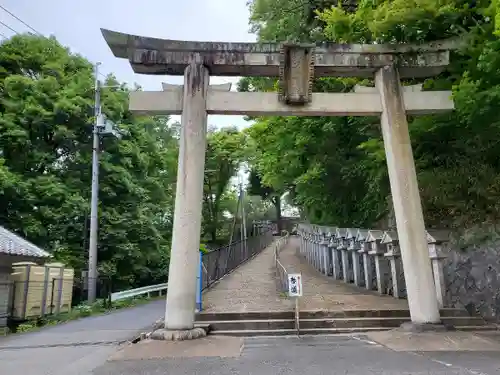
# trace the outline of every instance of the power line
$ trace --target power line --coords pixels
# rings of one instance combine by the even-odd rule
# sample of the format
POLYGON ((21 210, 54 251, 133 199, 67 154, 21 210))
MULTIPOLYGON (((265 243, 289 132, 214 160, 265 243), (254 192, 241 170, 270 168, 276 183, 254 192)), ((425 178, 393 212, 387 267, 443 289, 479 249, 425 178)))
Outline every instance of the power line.
POLYGON ((43 34, 39 32, 31 26, 18 17, 3 6, 1 4, 0 7, 2 9, 14 18, 33 31, 37 34, 44 36, 43 35, 43 34))
POLYGON ((18 32, 14 29, 8 25, 1 21, 0 20, 0 24, 1 24, 10 30, 17 34, 19 34, 19 32, 18 32))
MULTIPOLYGON (((31 30, 36 34, 47 39, 48 39, 46 36, 38 31, 33 27, 26 22, 24 21, 6 8, 4 6, 0 5, 0 9, 1 9, 7 13, 12 17, 24 25, 31 30)), ((1 24, 13 31, 14 33, 19 34, 21 34, 15 30, 1 21, 0 20, 0 24, 1 24)), ((107 78, 103 73, 99 72, 99 73, 102 77, 107 78)))
POLYGON ((1 33, 0 32, 0 36, 4 38, 4 39, 8 39, 7 36, 1 33))

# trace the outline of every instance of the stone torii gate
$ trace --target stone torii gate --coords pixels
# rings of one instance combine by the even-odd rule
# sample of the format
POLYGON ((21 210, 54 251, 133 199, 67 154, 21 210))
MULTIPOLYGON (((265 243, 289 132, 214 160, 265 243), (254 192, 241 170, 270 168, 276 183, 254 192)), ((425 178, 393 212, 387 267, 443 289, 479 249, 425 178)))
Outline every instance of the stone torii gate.
POLYGON ((401 87, 400 78, 429 77, 440 73, 449 63, 449 50, 452 46, 445 41, 422 46, 400 45, 357 45, 323 44, 319 46, 308 44, 246 43, 202 42, 166 40, 125 34, 102 29, 103 36, 116 57, 128 59, 134 71, 141 74, 166 75, 184 75, 184 86, 164 85, 164 91, 150 92, 131 92, 130 97, 130 110, 137 113, 162 115, 181 114, 182 120, 171 257, 169 271, 167 302, 168 309, 167 330, 191 330, 194 326, 197 265, 200 237, 207 120, 207 114, 267 116, 271 115, 318 116, 380 116, 389 176, 407 288, 407 294, 412 323, 419 325, 439 324, 440 317, 427 245, 424 222, 406 115, 426 114, 454 110, 450 91, 422 92, 421 86, 401 87), (280 93, 248 92, 230 92, 228 86, 209 86, 209 75, 216 76, 237 76, 280 77, 280 93), (357 87, 353 93, 312 93, 313 78, 328 76, 375 77, 375 88, 357 87))

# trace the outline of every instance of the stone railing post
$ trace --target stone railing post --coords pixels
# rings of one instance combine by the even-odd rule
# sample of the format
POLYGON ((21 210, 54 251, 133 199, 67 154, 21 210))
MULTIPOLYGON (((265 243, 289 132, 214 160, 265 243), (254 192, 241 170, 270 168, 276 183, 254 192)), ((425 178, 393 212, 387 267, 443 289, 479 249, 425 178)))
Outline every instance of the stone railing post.
POLYGON ((315 259, 314 266, 316 270, 320 271, 320 260, 321 262, 320 255, 320 242, 321 236, 320 227, 318 226, 316 226, 315 239, 315 259))
POLYGON ((366 240, 368 235, 368 230, 359 229, 355 239, 359 243, 360 247, 358 251, 362 258, 363 269, 364 281, 364 287, 368 290, 372 290, 374 287, 375 264, 374 261, 373 256, 369 255, 370 245, 366 240))
POLYGON ((311 224, 308 229, 307 236, 307 250, 306 259, 309 264, 312 264, 313 256, 313 235, 314 235, 313 231, 313 227, 311 224))
POLYGON ((351 274, 349 258, 349 254, 347 250, 347 242, 346 237, 347 233, 347 229, 342 228, 337 229, 336 237, 338 240, 338 244, 337 248, 340 252, 341 256, 341 268, 344 282, 349 283, 351 279, 351 274))
POLYGON ((444 274, 444 261, 446 257, 443 253, 442 248, 449 240, 449 232, 442 230, 427 230, 427 238, 430 258, 432 266, 436 295, 439 307, 442 308, 446 306, 446 286, 444 274))
POLYGON ((390 270, 390 277, 392 290, 392 294, 394 298, 401 298, 405 297, 406 293, 406 289, 403 270, 401 258, 401 253, 399 247, 399 242, 397 233, 394 231, 388 231, 384 233, 381 241, 381 245, 385 245, 387 250, 384 255, 389 260, 390 270))
POLYGON ((360 244, 356 239, 358 233, 358 229, 348 229, 346 237, 348 241, 348 250, 351 254, 353 275, 353 280, 355 285, 359 287, 364 286, 364 273, 363 260, 358 252, 360 248, 360 244))
POLYGON ((310 225, 309 224, 306 232, 305 243, 305 257, 308 263, 311 263, 312 259, 312 233, 312 226, 310 225))
POLYGON ((332 233, 329 246, 331 250, 332 268, 332 274, 334 279, 339 280, 342 278, 341 261, 340 251, 338 250, 339 240, 337 236, 337 232, 339 228, 333 228, 335 229, 332 233))
POLYGON ((334 275, 333 270, 333 252, 332 245, 334 238, 336 228, 329 227, 327 228, 326 243, 326 248, 327 270, 327 276, 332 276, 334 275))
POLYGON ((317 228, 316 245, 316 269, 320 272, 322 272, 322 256, 321 252, 322 248, 321 242, 322 244, 322 238, 323 234, 322 231, 322 227, 318 226, 317 228))
POLYGON ((380 244, 381 240, 383 236, 383 232, 378 230, 370 230, 367 237, 366 242, 369 243, 370 249, 368 254, 374 257, 376 276, 376 282, 377 290, 379 294, 386 294, 386 292, 389 280, 389 270, 388 261, 384 257, 384 252, 380 244))
POLYGON ((318 236, 319 238, 318 229, 316 225, 314 226, 313 241, 313 251, 312 256, 313 254, 312 263, 313 267, 316 269, 318 269, 318 243, 319 245, 318 236))
POLYGON ((328 256, 328 246, 329 242, 327 238, 328 233, 327 232, 328 228, 324 227, 322 227, 322 234, 321 238, 320 247, 321 253, 320 251, 321 261, 321 272, 326 276, 328 276, 329 267, 328 256))
POLYGON ((304 238, 303 237, 303 224, 298 224, 297 227, 297 235, 298 235, 300 240, 299 241, 299 254, 302 255, 303 253, 304 238))

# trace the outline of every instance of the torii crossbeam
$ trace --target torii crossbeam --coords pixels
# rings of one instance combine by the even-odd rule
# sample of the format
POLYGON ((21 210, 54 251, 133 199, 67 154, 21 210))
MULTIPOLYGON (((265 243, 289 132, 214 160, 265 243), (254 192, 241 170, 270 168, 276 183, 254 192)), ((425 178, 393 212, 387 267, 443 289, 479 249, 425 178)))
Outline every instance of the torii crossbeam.
POLYGON ((128 59, 135 73, 161 75, 184 75, 184 86, 165 85, 164 91, 150 92, 137 91, 130 94, 130 110, 137 113, 160 114, 182 114, 182 123, 171 257, 169 270, 168 313, 166 328, 170 330, 190 330, 194 325, 197 255, 200 239, 203 184, 206 137, 206 120, 208 114, 223 114, 321 116, 380 116, 407 289, 408 299, 412 322, 421 325, 440 323, 440 318, 427 246, 425 228, 408 128, 406 114, 425 114, 454 110, 450 91, 424 92, 419 85, 404 89, 400 83, 400 78, 430 77, 441 73, 449 63, 449 50, 454 48, 453 42, 447 41, 418 46, 410 45, 376 45, 245 43, 178 41, 144 37, 103 30, 103 36, 116 57, 128 59), (231 92, 226 88, 208 86, 210 76, 240 76, 279 77, 280 89, 278 93, 243 93, 231 92), (312 93, 313 78, 329 76, 375 77, 375 88, 356 88, 353 93, 312 93))

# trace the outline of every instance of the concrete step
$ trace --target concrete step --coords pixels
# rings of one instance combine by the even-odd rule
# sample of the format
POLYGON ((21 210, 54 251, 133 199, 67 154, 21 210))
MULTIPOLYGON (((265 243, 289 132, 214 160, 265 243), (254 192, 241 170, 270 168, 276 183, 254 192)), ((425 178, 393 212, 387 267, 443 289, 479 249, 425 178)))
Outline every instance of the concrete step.
MULTIPOLYGON (((364 317, 360 318, 326 318, 300 319, 300 329, 329 329, 336 328, 340 329, 363 328, 395 328, 406 322, 410 321, 410 318, 398 317, 364 317)), ((255 320, 234 320, 212 321, 205 321, 202 323, 210 325, 210 331, 230 331, 247 330, 251 331, 262 330, 292 330, 296 327, 294 319, 257 319, 255 320)), ((451 326, 485 326, 484 320, 480 318, 468 317, 447 317, 443 319, 443 324, 451 326)))
MULTIPOLYGON (((354 328, 314 328, 300 329, 300 335, 324 335, 347 334, 351 334, 372 332, 387 331, 393 329, 389 327, 356 327, 354 328)), ((254 337, 257 336, 289 336, 296 335, 296 329, 268 329, 266 330, 227 330, 211 331, 210 335, 231 336, 254 337)), ((498 329, 493 325, 487 325, 483 326, 462 326, 456 327, 457 330, 464 331, 492 331, 498 329)))
POLYGON ((485 322, 484 325, 461 326, 459 326, 455 327, 456 330, 465 331, 498 331, 498 329, 497 325, 491 324, 489 324, 485 322))
MULTIPOLYGON (((296 335, 296 329, 269 329, 267 330, 229 330, 211 331, 210 335, 229 336, 240 336, 244 337, 267 336, 287 336, 296 335)), ((372 328, 338 328, 300 329, 300 335, 330 335, 337 334, 371 332, 388 330, 388 328, 370 327, 372 328)))
MULTIPOLYGON (((348 318, 377 317, 383 318, 388 317, 410 318, 410 314, 408 309, 402 309, 400 310, 357 310, 335 311, 300 311, 300 315, 301 319, 314 319, 327 318, 331 319, 348 318)), ((247 320, 274 319, 294 319, 294 311, 267 311, 265 312, 204 312, 197 314, 196 321, 200 322, 207 321, 224 321, 247 320)), ((441 317, 469 317, 468 311, 461 309, 454 309, 449 308, 441 310, 441 317)))

